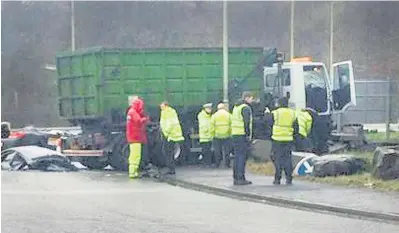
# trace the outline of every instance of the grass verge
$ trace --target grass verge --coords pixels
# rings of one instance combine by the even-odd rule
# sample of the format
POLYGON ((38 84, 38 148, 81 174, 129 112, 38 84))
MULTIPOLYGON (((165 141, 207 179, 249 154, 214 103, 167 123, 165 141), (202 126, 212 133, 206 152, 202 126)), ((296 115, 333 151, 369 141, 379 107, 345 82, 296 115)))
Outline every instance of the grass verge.
POLYGON ((399 142, 399 132, 395 132, 397 131, 393 132, 390 132, 390 136, 388 140, 386 137, 386 133, 384 132, 378 132, 374 133, 370 132, 366 134, 366 137, 368 141, 381 142, 399 142))
MULTIPOLYGON (((372 166, 373 153, 367 152, 347 152, 353 154, 357 157, 364 159, 366 162, 365 172, 348 176, 326 177, 322 178, 309 176, 295 177, 295 179, 327 184, 336 185, 355 187, 363 187, 370 188, 382 191, 390 191, 399 192, 399 181, 396 180, 392 181, 385 181, 376 179, 370 175, 370 173, 372 166)), ((252 173, 270 176, 274 176, 274 167, 272 162, 262 163, 257 163, 253 161, 248 161, 247 167, 252 173)))

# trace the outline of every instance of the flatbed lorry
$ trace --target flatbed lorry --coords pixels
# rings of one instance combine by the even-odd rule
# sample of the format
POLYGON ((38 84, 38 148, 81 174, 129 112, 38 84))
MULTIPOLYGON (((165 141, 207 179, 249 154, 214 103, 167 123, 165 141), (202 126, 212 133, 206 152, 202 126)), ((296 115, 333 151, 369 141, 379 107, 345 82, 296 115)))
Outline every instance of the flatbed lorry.
MULTIPOLYGON (((114 49, 98 47, 75 51, 62 52, 56 56, 56 64, 58 91, 58 100, 60 117, 82 127, 82 135, 64 139, 61 147, 64 154, 79 161, 90 169, 101 169, 108 165, 120 170, 127 170, 128 147, 125 138, 125 120, 129 96, 138 95, 146 102, 146 110, 151 119, 149 126, 150 141, 156 141, 160 111, 158 105, 166 99, 178 112, 186 142, 176 148, 175 158, 183 162, 190 156, 197 156, 200 152, 196 136, 197 128, 196 116, 204 103, 212 102, 216 104, 223 99, 223 57, 222 48, 124 49, 114 49)), ((326 67, 323 63, 299 60, 285 63, 275 48, 268 49, 256 47, 254 48, 229 48, 229 100, 231 104, 245 91, 250 91, 259 97, 258 110, 262 111, 266 106, 272 108, 273 101, 278 97, 290 95, 290 105, 296 108, 312 107, 326 118, 326 126, 333 111, 345 111, 346 107, 356 104, 352 64, 350 61, 334 65, 334 70, 339 71, 332 80, 339 79, 340 75, 346 76, 346 83, 333 82, 329 79, 326 67), (340 92, 350 93, 342 99, 340 92)), ((154 150, 154 144, 146 148, 154 150)), ((152 153, 159 153, 159 149, 152 153)))

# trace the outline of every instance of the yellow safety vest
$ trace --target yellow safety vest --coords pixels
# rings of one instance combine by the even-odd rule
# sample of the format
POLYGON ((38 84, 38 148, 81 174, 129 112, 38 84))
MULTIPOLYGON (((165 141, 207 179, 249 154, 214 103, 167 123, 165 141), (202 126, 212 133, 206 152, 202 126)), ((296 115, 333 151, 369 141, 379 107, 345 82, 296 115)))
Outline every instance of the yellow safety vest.
POLYGON ((219 139, 225 139, 230 137, 231 135, 231 114, 227 111, 223 109, 219 110, 211 116, 211 128, 212 136, 219 139))
MULTIPOLYGON (((245 135, 245 129, 244 122, 242 114, 242 110, 246 107, 250 107, 249 106, 245 104, 242 104, 238 106, 234 106, 232 113, 231 128, 232 135, 241 136, 245 135)), ((252 112, 251 110, 250 119, 250 137, 252 134, 252 112)))
POLYGON ((205 112, 205 110, 202 110, 198 115, 197 117, 199 125, 199 141, 202 142, 208 142, 212 140, 211 125, 211 115, 205 112))
POLYGON ((309 133, 310 135, 312 124, 312 117, 310 113, 306 111, 300 111, 299 113, 298 111, 298 116, 299 134, 302 135, 304 137, 308 137, 309 133))
POLYGON ((289 108, 279 108, 273 111, 272 111, 274 123, 272 131, 272 139, 276 141, 285 142, 289 142, 294 140, 293 135, 294 130, 293 125, 296 119, 296 114, 294 110, 289 108))
POLYGON ((161 110, 160 123, 161 130, 163 134, 164 137, 169 141, 177 142, 184 141, 184 137, 183 136, 181 127, 176 111, 171 107, 167 106, 164 110, 161 110))

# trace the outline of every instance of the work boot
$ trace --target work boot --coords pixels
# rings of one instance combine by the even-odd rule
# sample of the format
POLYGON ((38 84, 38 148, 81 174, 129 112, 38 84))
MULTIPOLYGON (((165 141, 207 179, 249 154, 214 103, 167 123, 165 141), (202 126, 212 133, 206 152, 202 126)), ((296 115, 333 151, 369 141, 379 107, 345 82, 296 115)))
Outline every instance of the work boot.
POLYGON ((287 179, 286 181, 286 185, 292 185, 292 179, 287 179))
POLYGON ((132 179, 136 179, 140 178, 140 177, 138 172, 132 172, 134 173, 129 173, 129 178, 132 179))
POLYGON ((175 175, 176 173, 174 168, 170 168, 166 173, 166 174, 171 175, 175 175))
POLYGON ((273 185, 280 185, 281 184, 280 180, 274 180, 273 183, 273 185))
POLYGON ((136 168, 136 166, 130 164, 129 167, 129 178, 131 179, 135 179, 139 178, 139 175, 138 168, 136 168))
POLYGON ((251 185, 252 183, 252 182, 247 180, 241 179, 239 180, 234 180, 234 185, 240 186, 251 185))

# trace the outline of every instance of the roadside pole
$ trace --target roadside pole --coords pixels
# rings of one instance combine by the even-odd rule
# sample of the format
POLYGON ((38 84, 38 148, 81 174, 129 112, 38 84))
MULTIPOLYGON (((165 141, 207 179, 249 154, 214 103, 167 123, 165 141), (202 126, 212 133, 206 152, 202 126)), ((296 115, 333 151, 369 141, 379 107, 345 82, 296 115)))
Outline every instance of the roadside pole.
POLYGON ((227 0, 224 0, 223 3, 223 100, 228 108, 229 108, 228 89, 228 21, 227 0))
POLYGON ((390 77, 387 77, 387 87, 386 104, 385 110, 386 126, 386 140, 389 140, 390 138, 390 124, 391 106, 391 86, 390 77))
POLYGON ((290 24, 290 55, 291 61, 294 57, 294 24, 295 6, 295 0, 291 0, 291 7, 290 24))
MULTIPOLYGON (((334 3, 332 0, 330 3, 330 41, 329 50, 329 61, 330 75, 330 79, 331 81, 334 80, 333 64, 334 62, 334 48, 333 50, 334 42, 334 3)), ((337 121, 337 133, 341 133, 342 121, 342 117, 341 113, 338 113, 336 117, 337 121)))
POLYGON ((74 0, 71 0, 71 50, 74 51, 75 51, 75 17, 74 4, 74 0))

